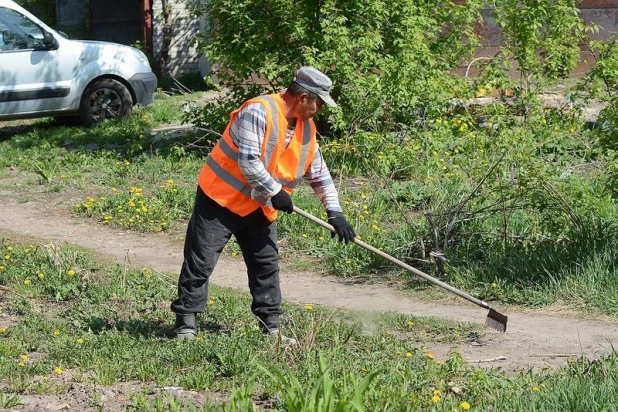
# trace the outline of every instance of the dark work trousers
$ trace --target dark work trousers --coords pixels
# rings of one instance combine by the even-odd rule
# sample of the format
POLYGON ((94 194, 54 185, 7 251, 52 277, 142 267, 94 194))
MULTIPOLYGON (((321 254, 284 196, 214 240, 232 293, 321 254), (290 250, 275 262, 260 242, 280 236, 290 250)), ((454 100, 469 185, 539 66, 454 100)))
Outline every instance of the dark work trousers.
POLYGON ((244 217, 238 215, 223 207, 205 195, 198 185, 193 213, 188 226, 184 249, 184 259, 178 282, 178 297, 171 303, 171 310, 177 314, 199 313, 204 312, 208 295, 208 282, 223 249, 234 234, 240 247, 247 267, 249 288, 253 299, 251 310, 259 319, 263 330, 273 329, 279 326, 281 300, 276 222, 269 221, 264 215, 261 208, 244 217))

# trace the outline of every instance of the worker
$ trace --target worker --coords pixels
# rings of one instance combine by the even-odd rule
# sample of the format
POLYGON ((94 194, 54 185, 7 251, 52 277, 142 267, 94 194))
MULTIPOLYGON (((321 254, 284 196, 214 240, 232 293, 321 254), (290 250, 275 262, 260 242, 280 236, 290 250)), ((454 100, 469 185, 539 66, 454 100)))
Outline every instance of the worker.
POLYGON ((292 193, 303 178, 308 182, 326 210, 328 221, 334 228, 339 240, 347 243, 355 238, 355 232, 343 215, 337 191, 316 139, 316 129, 312 117, 319 113, 323 104, 337 106, 330 95, 332 80, 314 67, 305 66, 297 70, 294 79, 283 93, 265 95, 250 99, 230 114, 230 120, 223 134, 207 158, 199 176, 194 208, 188 225, 184 247, 184 258, 178 282, 178 295, 171 305, 171 310, 176 313, 175 331, 178 339, 192 339, 197 335, 196 315, 205 311, 210 276, 224 247, 234 234, 242 253, 247 268, 249 289, 252 296, 251 310, 257 318, 262 332, 286 343, 295 344, 295 340, 280 334, 281 300, 277 227, 276 220, 278 212, 293 213, 292 193))

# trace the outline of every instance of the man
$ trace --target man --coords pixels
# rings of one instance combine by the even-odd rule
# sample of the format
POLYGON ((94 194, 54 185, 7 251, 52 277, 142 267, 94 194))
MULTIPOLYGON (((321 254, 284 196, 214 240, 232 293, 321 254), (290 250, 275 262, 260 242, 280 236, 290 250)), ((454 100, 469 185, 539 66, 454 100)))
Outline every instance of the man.
POLYGON ((333 83, 326 75, 311 67, 301 67, 284 94, 272 94, 251 99, 230 114, 230 120, 222 137, 209 155, 200 173, 193 213, 188 226, 184 249, 184 259, 178 283, 178 297, 171 303, 171 310, 176 313, 175 333, 179 339, 193 339, 196 334, 196 314, 204 311, 207 298, 209 278, 224 247, 233 234, 237 240, 247 267, 250 291, 253 298, 251 310, 258 319, 263 332, 291 343, 295 341, 280 334, 281 297, 279 275, 276 216, 279 210, 290 214, 294 209, 290 195, 303 177, 307 180, 327 211, 328 219, 342 241, 348 242, 354 239, 355 233, 344 217, 338 199, 338 194, 318 146, 315 126, 311 117, 320 112, 322 104, 337 105, 329 94, 333 83))

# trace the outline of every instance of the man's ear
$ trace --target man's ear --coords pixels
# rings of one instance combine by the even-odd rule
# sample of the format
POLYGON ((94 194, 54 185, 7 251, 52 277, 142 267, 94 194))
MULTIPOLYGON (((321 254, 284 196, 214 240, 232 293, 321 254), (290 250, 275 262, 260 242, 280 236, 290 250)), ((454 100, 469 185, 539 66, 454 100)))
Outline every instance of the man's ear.
POLYGON ((306 103, 308 100, 308 93, 301 93, 299 96, 299 103, 306 103))

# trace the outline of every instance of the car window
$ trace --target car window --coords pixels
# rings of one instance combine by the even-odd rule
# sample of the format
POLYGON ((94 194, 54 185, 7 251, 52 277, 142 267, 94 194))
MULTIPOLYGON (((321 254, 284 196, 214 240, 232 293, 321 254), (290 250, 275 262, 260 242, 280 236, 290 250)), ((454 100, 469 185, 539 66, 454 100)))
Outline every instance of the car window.
POLYGON ((44 47, 43 37, 44 37, 42 29, 30 20, 21 14, 11 9, 0 7, 0 51, 10 51, 36 49, 44 47))

